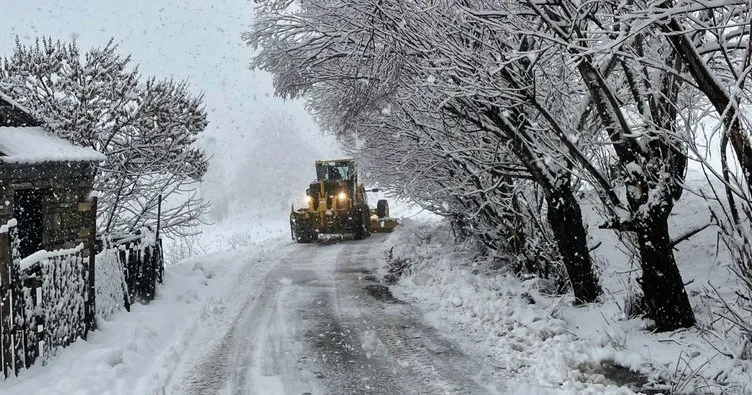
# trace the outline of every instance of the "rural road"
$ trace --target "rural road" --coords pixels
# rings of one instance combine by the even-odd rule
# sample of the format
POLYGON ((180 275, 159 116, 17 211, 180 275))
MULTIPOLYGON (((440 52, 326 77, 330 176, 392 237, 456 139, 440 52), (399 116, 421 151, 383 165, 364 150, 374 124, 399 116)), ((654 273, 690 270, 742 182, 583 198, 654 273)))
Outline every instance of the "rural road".
POLYGON ((289 244, 268 255, 258 264, 271 265, 266 275, 232 291, 236 307, 225 309, 223 323, 192 340, 191 350, 180 362, 171 383, 164 388, 166 394, 403 394, 412 393, 435 394, 475 394, 492 393, 503 384, 479 382, 480 363, 464 355, 456 345, 423 320, 424 311, 394 298, 375 273, 384 264, 383 243, 389 235, 377 234, 366 240, 324 244, 289 244))

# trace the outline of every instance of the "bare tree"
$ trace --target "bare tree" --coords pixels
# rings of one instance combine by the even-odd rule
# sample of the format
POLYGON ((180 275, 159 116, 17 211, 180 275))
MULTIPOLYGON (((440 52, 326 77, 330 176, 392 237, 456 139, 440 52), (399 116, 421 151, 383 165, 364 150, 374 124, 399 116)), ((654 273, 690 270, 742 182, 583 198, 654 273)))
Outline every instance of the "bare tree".
MULTIPOLYGON (((625 185, 626 204, 617 204, 627 212, 611 211, 618 215, 606 227, 632 232, 636 235, 642 269, 640 281, 649 310, 649 315, 655 322, 657 330, 669 330, 694 325, 694 316, 673 253, 673 245, 668 230, 668 217, 675 202, 681 195, 687 158, 677 134, 677 99, 683 79, 676 77, 682 70, 682 65, 669 49, 659 47, 650 35, 639 33, 627 41, 617 35, 622 27, 620 13, 640 11, 612 8, 608 5, 597 4, 581 7, 568 3, 547 4, 525 1, 527 5, 547 27, 538 34, 551 45, 559 46, 572 60, 589 96, 587 100, 613 148, 619 163, 620 173, 625 185), (664 60, 655 66, 638 65, 628 59, 645 58, 647 50, 651 50, 650 56, 664 60), (601 14, 599 7, 608 11, 601 14), (603 15, 613 15, 612 20, 603 15)), ((617 202, 612 198, 603 202, 607 205, 617 202)))
MULTIPOLYGON (((696 82, 696 89, 702 92, 718 114, 724 127, 721 139, 721 148, 723 177, 728 185, 730 181, 728 161, 726 157, 726 148, 729 141, 743 170, 742 178, 747 185, 747 190, 752 196, 752 145, 749 134, 749 121, 745 119, 740 107, 741 98, 746 97, 749 102, 749 96, 745 86, 752 67, 752 48, 750 44, 750 30, 752 26, 752 12, 748 1, 735 1, 709 5, 697 4, 685 1, 662 1, 659 9, 663 11, 652 16, 688 72, 696 82)), ((733 193, 727 188, 727 196, 732 206, 735 221, 739 221, 733 202, 733 193)))

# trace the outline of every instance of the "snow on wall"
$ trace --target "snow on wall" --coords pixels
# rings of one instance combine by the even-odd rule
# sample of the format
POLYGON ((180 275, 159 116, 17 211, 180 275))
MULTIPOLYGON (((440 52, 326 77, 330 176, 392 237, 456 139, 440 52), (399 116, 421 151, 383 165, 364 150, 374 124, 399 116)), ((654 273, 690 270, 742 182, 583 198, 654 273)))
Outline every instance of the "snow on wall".
POLYGON ((75 247, 70 249, 63 249, 51 251, 40 250, 20 260, 20 270, 27 270, 35 264, 43 262, 47 264, 50 260, 60 256, 71 255, 77 254, 83 250, 83 243, 82 243, 75 247))
POLYGON ((77 146, 38 127, 0 127, 0 161, 8 163, 19 163, 28 164, 55 161, 98 162, 106 160, 104 155, 88 147, 77 146))

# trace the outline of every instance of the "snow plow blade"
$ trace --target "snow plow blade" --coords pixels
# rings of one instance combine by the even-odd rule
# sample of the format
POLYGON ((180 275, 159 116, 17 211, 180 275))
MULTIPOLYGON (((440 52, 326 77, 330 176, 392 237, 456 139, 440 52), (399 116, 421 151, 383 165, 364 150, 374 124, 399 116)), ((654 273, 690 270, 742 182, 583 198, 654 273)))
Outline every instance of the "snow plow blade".
POLYGON ((387 217, 383 218, 379 218, 375 216, 372 216, 370 221, 371 223, 371 232, 376 233, 388 233, 393 231, 395 227, 399 224, 396 218, 387 217))
POLYGON ((291 234, 292 240, 298 243, 310 243, 315 241, 318 237, 316 230, 315 218, 304 210, 295 211, 293 210, 290 215, 291 234))

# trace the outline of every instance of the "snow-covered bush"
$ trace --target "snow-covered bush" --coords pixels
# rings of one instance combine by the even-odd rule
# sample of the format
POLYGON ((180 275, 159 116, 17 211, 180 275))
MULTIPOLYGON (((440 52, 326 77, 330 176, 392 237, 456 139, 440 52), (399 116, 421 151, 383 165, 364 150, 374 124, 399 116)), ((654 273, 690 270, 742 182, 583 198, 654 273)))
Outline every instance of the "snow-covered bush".
POLYGON ((713 288, 710 296, 721 309, 717 314, 721 319, 729 323, 734 329, 727 329, 726 344, 734 358, 752 359, 752 214, 748 201, 744 201, 742 208, 743 217, 737 225, 731 217, 722 218, 716 210, 714 217, 720 229, 720 238, 729 252, 732 261, 729 268, 734 274, 738 282, 738 290, 734 293, 734 300, 729 300, 713 288))
POLYGON ((165 240, 164 251, 165 266, 173 265, 193 256, 205 255, 208 253, 206 247, 202 242, 198 235, 186 235, 188 236, 175 238, 169 240, 165 240))
MULTIPOLYGON (((419 269, 415 266, 418 262, 412 257, 416 256, 415 252, 424 245, 429 244, 433 241, 433 233, 424 233, 411 219, 403 219, 399 227, 396 228, 389 240, 390 246, 385 251, 386 271, 385 280, 390 283, 395 282, 401 277, 410 275, 414 271, 419 269)), ((420 264, 426 264, 423 260, 420 264)), ((449 226, 448 222, 444 223, 449 226)))
POLYGON ((105 249, 96 256, 95 274, 96 306, 96 318, 108 321, 118 313, 125 309, 128 296, 124 268, 118 257, 118 251, 115 249, 105 249))
POLYGON ((410 270, 411 262, 409 258, 397 256, 394 255, 394 247, 392 247, 385 252, 387 267, 386 266, 387 273, 384 277, 384 279, 387 283, 392 284, 398 281, 406 272, 410 270))
MULTIPOLYGON (((418 222, 406 219, 395 230, 389 239, 389 245, 385 251, 386 259, 386 273, 401 277, 408 277, 418 272, 428 269, 434 265, 435 252, 440 249, 446 253, 441 259, 446 262, 452 262, 451 256, 455 254, 464 258, 469 257, 474 260, 488 260, 481 254, 484 250, 478 242, 472 239, 461 241, 456 239, 451 232, 451 227, 448 221, 442 221, 438 224, 418 222)), ((457 259, 456 264, 468 265, 466 259, 457 259)), ((502 270, 510 271, 511 267, 506 267, 502 270)))
POLYGON ((519 253, 511 256, 511 265, 514 272, 523 279, 528 279, 535 278, 538 284, 538 289, 541 293, 555 295, 560 295, 568 292, 571 288, 566 270, 556 249, 553 240, 544 233, 535 232, 529 234, 525 241, 524 245, 519 253))

